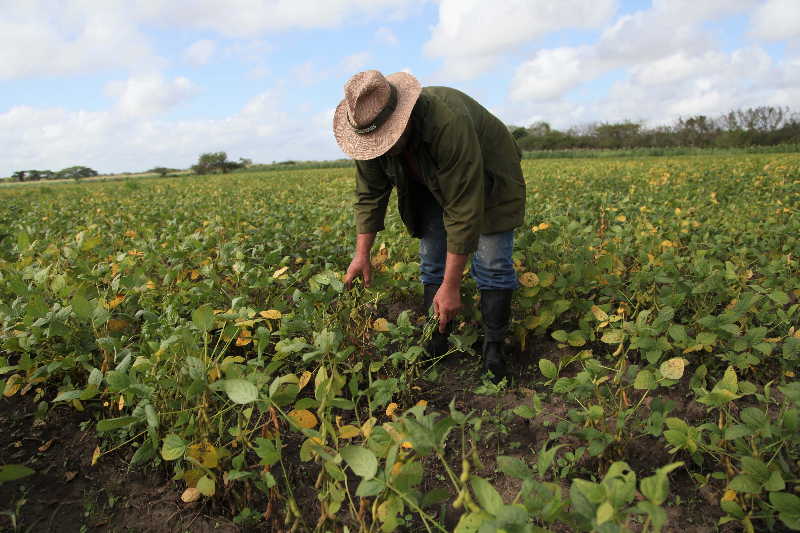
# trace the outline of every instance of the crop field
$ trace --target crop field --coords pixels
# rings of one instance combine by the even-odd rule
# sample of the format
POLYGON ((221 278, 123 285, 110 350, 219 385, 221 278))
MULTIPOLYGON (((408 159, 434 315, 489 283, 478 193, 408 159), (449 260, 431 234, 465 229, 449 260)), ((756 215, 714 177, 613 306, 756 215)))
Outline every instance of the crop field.
MULTIPOLYGON (((89 477, 110 463, 156 474, 177 511, 220 517, 235 530, 347 532, 408 531, 506 532, 571 531, 800 531, 800 242, 800 154, 743 154, 672 157, 523 161, 528 188, 526 225, 517 230, 514 257, 521 285, 514 298, 512 330, 507 347, 514 379, 498 386, 480 378, 480 319, 474 282, 466 275, 462 288, 464 306, 447 356, 432 362, 422 348, 434 322, 422 308, 416 240, 408 237, 393 204, 372 253, 375 276, 371 288, 344 289, 341 280, 355 246, 352 167, 1 188, 0 202, 0 403, 31 415, 12 427, 28 429, 59 416, 68 431, 92 436, 73 477, 89 477)), ((22 456, 28 445, 8 429, 0 444, 0 525, 35 524, 36 512, 20 503, 42 473, 48 448, 22 456)))

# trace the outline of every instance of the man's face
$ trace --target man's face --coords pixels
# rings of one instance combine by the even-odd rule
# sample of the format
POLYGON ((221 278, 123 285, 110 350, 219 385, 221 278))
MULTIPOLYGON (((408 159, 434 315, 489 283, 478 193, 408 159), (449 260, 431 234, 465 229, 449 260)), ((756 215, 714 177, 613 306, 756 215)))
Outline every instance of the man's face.
POLYGON ((397 156, 401 154, 407 145, 410 134, 410 120, 406 125, 404 131, 393 147, 387 152, 388 155, 393 156, 397 156))

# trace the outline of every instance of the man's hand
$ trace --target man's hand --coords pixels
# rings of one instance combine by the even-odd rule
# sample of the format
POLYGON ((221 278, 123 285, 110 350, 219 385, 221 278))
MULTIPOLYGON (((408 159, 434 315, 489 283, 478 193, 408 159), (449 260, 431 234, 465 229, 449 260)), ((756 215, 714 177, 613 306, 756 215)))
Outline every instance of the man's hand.
POLYGON ((363 278, 365 286, 369 287, 371 282, 371 272, 370 251, 375 238, 375 233, 357 234, 356 249, 353 260, 348 268, 343 281, 348 290, 351 288, 353 280, 360 275, 363 278))
POLYGON ((434 310, 439 320, 439 332, 445 334, 447 323, 455 318, 462 307, 459 287, 443 284, 439 289, 434 297, 433 302, 434 310))
POLYGON ((348 290, 352 287, 352 283, 354 279, 360 276, 364 281, 364 286, 369 287, 371 283, 371 264, 369 256, 365 257, 359 256, 355 256, 347 270, 347 271, 343 281, 348 290))

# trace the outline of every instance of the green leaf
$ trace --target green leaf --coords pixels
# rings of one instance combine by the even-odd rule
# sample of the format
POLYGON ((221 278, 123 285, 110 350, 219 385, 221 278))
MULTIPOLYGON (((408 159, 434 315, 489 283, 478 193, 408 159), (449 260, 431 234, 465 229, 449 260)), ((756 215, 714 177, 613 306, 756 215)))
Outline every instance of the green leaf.
POLYGON ((21 479, 32 475, 36 472, 32 469, 23 465, 17 464, 8 464, 6 465, 0 465, 0 483, 21 479))
POLYGON ((605 501, 597 508, 596 515, 596 521, 598 525, 600 525, 612 519, 614 515, 614 509, 609 501, 605 501))
POLYGON ((486 517, 485 513, 464 513, 461 517, 453 533, 476 533, 487 517, 486 517))
POLYGON ((781 492, 773 492, 769 494, 770 502, 775 509, 782 513, 793 515, 800 517, 800 497, 789 493, 781 492))
POLYGON ((226 379, 224 385, 225 391, 232 402, 239 404, 246 404, 254 402, 258 399, 258 388, 252 383, 245 379, 236 378, 234 379, 226 379))
POLYGON ((522 480, 531 479, 533 478, 533 471, 521 460, 519 458, 506 456, 498 456, 497 461, 498 469, 506 475, 522 480))
POLYGON ((746 474, 739 474, 733 478, 729 484, 729 488, 738 492, 751 493, 756 494, 761 492, 761 485, 753 476, 746 474))
POLYGON ((768 296, 772 301, 779 305, 787 305, 790 301, 790 297, 784 292, 779 290, 771 293, 768 296))
POLYGON ((87 321, 91 318, 94 311, 94 306, 90 303, 87 300, 81 293, 77 293, 72 299, 71 304, 73 311, 78 318, 83 321, 87 321))
POLYGON ((570 332, 568 336, 567 341, 570 346, 576 347, 580 347, 586 344, 586 338, 581 330, 577 330, 570 332))
POLYGON ((98 422, 96 428, 98 432, 103 432, 110 431, 126 427, 140 420, 139 418, 132 416, 127 416, 123 417, 102 420, 98 422))
POLYGON ((213 309, 208 305, 204 305, 199 307, 192 312, 192 322, 200 331, 210 331, 213 327, 214 318, 213 309))
POLYGON ((771 492, 780 491, 784 490, 786 486, 780 471, 774 469, 771 473, 769 478, 765 484, 764 487, 766 490, 771 492))
POLYGON ((557 375, 557 369, 556 365, 547 359, 539 359, 538 363, 540 371, 546 378, 551 379, 555 378, 557 375))
POLYGON ((563 445, 557 445, 547 449, 543 445, 537 455, 537 468, 539 475, 543 475, 551 466, 556 453, 563 445))
POLYGON ((658 387, 657 383, 653 374, 650 370, 642 370, 638 372, 636 377, 634 381, 633 387, 638 390, 644 390, 642 389, 651 390, 655 389, 658 387))
POLYGON ((208 497, 212 497, 215 493, 215 481, 208 476, 209 475, 205 475, 197 481, 196 487, 201 494, 208 497))
POLYGON ((54 402, 65 401, 69 401, 80 398, 83 392, 84 391, 78 390, 70 390, 68 391, 63 391, 59 393, 53 401, 54 402))
POLYGON ((378 464, 375 454, 369 449, 353 445, 348 445, 339 452, 355 474, 367 480, 374 478, 377 472, 378 464))
POLYGON ((164 438, 161 451, 161 455, 164 460, 171 461, 181 458, 185 452, 187 444, 182 438, 174 434, 169 434, 164 438))
POLYGON ((477 476, 470 477, 470 483, 479 504, 482 508, 493 515, 497 514, 503 505, 502 499, 496 489, 486 480, 477 476))
POLYGON ((526 419, 533 419, 536 415, 535 411, 528 405, 523 404, 515 407, 512 411, 516 415, 526 419))
POLYGON ((562 343, 566 343, 568 338, 568 333, 564 330, 557 330, 553 332, 552 332, 551 336, 556 340, 562 343))
POLYGON ((712 345, 716 342, 717 338, 715 334, 707 332, 702 332, 697 335, 696 342, 697 344, 708 345, 712 345))
POLYGON ((611 329, 613 330, 608 330, 601 336, 601 341, 608 344, 617 344, 621 343, 624 339, 624 333, 622 329, 611 329))
POLYGON ((261 460, 261 465, 270 466, 276 463, 281 457, 280 451, 271 440, 259 437, 255 439, 257 446, 254 450, 261 460))

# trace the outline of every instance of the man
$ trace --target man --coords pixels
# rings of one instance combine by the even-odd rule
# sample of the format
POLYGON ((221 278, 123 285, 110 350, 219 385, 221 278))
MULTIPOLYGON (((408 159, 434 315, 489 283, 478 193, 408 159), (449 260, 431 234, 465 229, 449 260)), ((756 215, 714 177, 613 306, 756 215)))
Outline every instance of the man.
POLYGON ((337 107, 333 123, 335 137, 342 150, 356 161, 356 210, 357 240, 355 253, 344 280, 347 286, 360 275, 367 286, 371 279, 370 250, 377 232, 384 228, 384 217, 392 187, 397 187, 399 213, 411 235, 420 238, 421 273, 426 310, 432 304, 440 325, 427 349, 432 356, 446 352, 449 326, 461 308, 460 283, 466 260, 472 255, 471 273, 481 294, 480 305, 484 328, 483 367, 497 381, 507 374, 502 345, 508 328, 512 293, 518 286, 511 256, 514 228, 524 223, 525 185, 520 165, 521 152, 506 126, 478 103, 462 92, 446 87, 422 87, 412 75, 401 72, 384 77, 379 71, 372 70, 355 74, 344 86, 345 97, 337 107))

